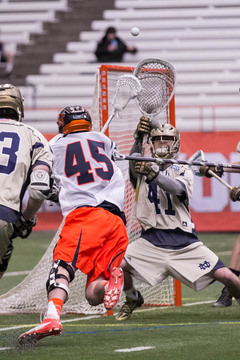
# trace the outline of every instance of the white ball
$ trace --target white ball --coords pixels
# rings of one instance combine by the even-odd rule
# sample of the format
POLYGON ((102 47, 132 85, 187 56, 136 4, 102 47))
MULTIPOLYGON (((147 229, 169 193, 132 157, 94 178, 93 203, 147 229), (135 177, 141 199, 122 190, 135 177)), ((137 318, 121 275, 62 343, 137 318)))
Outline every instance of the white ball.
POLYGON ((140 32, 139 28, 137 27, 133 27, 131 30, 131 34, 134 36, 138 36, 140 32))

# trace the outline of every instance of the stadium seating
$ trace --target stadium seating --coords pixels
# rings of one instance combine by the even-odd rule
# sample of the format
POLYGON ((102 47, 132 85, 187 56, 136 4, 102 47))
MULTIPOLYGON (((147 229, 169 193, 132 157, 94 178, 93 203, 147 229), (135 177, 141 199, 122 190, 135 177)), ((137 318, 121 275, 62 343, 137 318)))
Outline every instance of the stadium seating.
MULTIPOLYGON (((45 117, 46 123, 52 121, 52 115, 56 113, 56 108, 60 108, 76 101, 90 108, 95 85, 95 74, 99 65, 96 61, 94 54, 96 43, 102 36, 106 28, 111 25, 117 28, 119 37, 123 38, 126 42, 137 45, 138 53, 134 55, 130 54, 125 55, 123 65, 134 65, 143 58, 152 57, 160 58, 171 62, 176 69, 178 82, 176 90, 176 114, 178 126, 185 130, 207 130, 227 128, 240 130, 240 104, 239 99, 240 59, 240 51, 238 47, 240 32, 240 5, 238 0, 147 0, 115 0, 113 9, 104 8, 103 19, 93 19, 90 30, 80 32, 78 41, 67 40, 64 52, 56 52, 51 63, 43 63, 40 67, 40 74, 29 74, 26 78, 29 90, 22 86, 23 91, 30 94, 26 104, 37 107, 39 114, 39 119, 45 117), (139 37, 133 37, 130 33, 131 26, 138 26, 141 30, 139 37), (50 108, 48 117, 45 108, 50 108)), ((39 22, 29 21, 24 33, 20 20, 15 22, 16 33, 23 34, 27 43, 30 32, 43 32, 42 21, 42 13, 49 17, 49 21, 54 21, 54 14, 57 2, 67 11, 69 5, 67 1, 45 1, 25 2, 31 5, 28 11, 38 10, 39 22)), ((9 38, 15 33, 5 21, 0 25, 9 38)), ((26 111, 26 120, 30 121, 33 112, 26 111)), ((9 6, 13 2, 1 1, 0 6, 9 6)), ((9 17, 18 12, 9 11, 9 17)))

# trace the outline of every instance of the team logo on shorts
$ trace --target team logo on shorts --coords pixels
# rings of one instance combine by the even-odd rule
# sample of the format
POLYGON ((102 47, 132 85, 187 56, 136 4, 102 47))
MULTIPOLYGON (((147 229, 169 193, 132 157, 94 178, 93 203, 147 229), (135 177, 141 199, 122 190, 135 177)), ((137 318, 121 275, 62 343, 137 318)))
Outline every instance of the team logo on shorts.
POLYGON ((198 265, 201 270, 205 270, 210 267, 211 264, 207 261, 204 261, 204 263, 201 263, 198 265))

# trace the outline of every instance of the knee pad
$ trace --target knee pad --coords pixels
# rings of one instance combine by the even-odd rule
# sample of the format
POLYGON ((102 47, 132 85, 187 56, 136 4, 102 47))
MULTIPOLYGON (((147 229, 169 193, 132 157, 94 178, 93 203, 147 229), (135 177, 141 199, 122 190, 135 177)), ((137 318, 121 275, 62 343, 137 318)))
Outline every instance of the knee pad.
POLYGON ((64 279, 68 282, 74 281, 73 280, 74 278, 74 271, 71 266, 64 261, 60 260, 56 260, 53 264, 53 266, 49 274, 49 280, 48 278, 46 285, 48 295, 49 293, 49 292, 56 288, 60 288, 64 290, 66 292, 67 296, 67 300, 69 296, 69 287, 61 283, 56 282, 56 279, 60 279, 60 278, 64 279), (68 279, 65 275, 61 274, 58 274, 58 270, 59 266, 60 266, 67 270, 69 274, 70 280, 70 281, 68 279))

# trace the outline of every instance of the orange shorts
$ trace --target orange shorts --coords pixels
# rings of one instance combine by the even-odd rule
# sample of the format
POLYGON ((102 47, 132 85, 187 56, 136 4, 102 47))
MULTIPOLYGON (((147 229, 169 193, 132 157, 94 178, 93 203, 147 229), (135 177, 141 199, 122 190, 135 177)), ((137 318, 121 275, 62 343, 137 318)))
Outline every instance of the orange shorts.
POLYGON ((74 210, 66 217, 64 225, 60 234, 58 242, 54 250, 53 261, 60 260, 70 263, 87 275, 87 286, 93 281, 101 275, 108 279, 112 268, 120 265, 125 253, 128 243, 128 237, 125 225, 120 217, 109 212, 101 208, 87 207, 83 207, 74 210))

